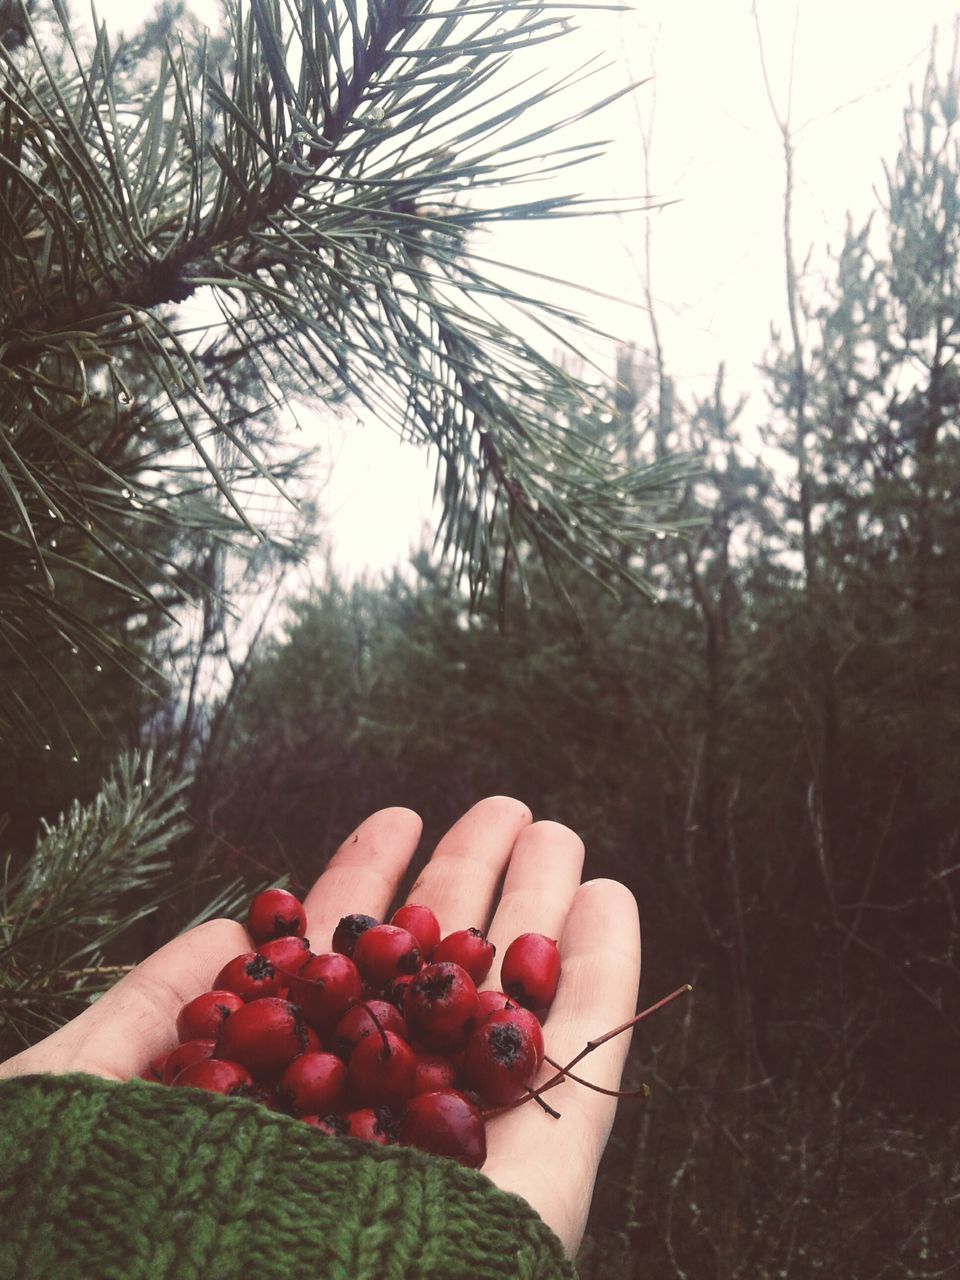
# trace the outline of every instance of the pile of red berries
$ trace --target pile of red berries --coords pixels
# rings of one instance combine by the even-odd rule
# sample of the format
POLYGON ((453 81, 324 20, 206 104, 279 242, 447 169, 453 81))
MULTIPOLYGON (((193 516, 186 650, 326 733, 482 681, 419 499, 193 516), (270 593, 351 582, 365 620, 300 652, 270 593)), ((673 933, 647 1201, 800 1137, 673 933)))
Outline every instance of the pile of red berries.
POLYGON ((144 1076, 163 1083, 251 1097, 332 1134, 408 1144, 479 1169, 486 1157, 485 1118, 502 1108, 535 1097, 529 1088, 545 1057, 541 1022, 557 991, 561 962, 555 941, 537 933, 524 933, 507 948, 501 968, 502 991, 477 990, 490 971, 496 949, 477 928, 457 931, 441 939, 439 923, 430 908, 409 903, 384 924, 360 913, 343 917, 334 932, 331 952, 314 954, 305 936, 306 918, 301 902, 286 890, 270 889, 254 897, 246 923, 256 949, 233 958, 220 970, 212 989, 183 1005, 177 1020, 178 1047, 151 1063, 144 1076))

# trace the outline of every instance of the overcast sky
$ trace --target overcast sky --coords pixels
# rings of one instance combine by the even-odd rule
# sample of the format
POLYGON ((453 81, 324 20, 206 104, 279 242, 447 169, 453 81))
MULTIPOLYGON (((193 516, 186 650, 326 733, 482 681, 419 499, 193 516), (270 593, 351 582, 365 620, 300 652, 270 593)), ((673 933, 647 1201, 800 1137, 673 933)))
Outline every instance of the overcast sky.
MULTIPOLYGON (((594 55, 608 67, 582 96, 598 98, 632 79, 652 78, 629 98, 595 119, 579 135, 613 139, 606 159, 562 182, 593 195, 635 196, 647 190, 638 130, 643 122, 653 138, 649 192, 668 203, 654 218, 652 284, 668 364, 683 397, 705 387, 720 359, 726 362, 731 393, 748 390, 761 410, 755 366, 764 353, 771 323, 784 324, 782 233, 783 160, 780 138, 765 94, 751 0, 639 0, 630 14, 575 13, 576 34, 546 46, 555 66, 576 65, 594 55)), ((792 49, 793 87, 789 110, 796 137, 795 243, 799 260, 812 251, 808 292, 815 298, 818 274, 828 269, 828 250, 839 245, 848 209, 861 221, 876 204, 874 189, 883 185, 882 159, 894 158, 908 89, 922 80, 934 26, 939 27, 942 58, 950 54, 957 5, 939 0, 757 0, 769 76, 781 112, 787 113, 792 49)), ((383 569, 404 558, 430 512, 431 460, 372 426, 330 437, 339 460, 322 502, 330 517, 337 564, 346 569, 383 569)), ((614 335, 643 345, 650 340, 642 301, 643 214, 591 221, 565 220, 530 228, 503 228, 484 251, 625 299, 620 305, 581 294, 578 306, 614 335)), ((131 4, 100 0, 99 12, 130 22, 131 4)), ((612 352, 598 345, 595 353, 612 368, 612 352)))

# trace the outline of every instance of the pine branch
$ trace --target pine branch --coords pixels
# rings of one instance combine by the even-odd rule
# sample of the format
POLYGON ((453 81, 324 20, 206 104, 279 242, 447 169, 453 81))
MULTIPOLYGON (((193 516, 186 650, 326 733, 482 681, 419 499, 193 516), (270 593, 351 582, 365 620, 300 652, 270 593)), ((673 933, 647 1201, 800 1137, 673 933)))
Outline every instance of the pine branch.
MULTIPOLYGON (((8 857, 0 875, 0 1046, 13 1052, 44 1034, 114 983, 119 969, 103 960, 107 944, 158 908, 172 890, 167 881, 171 866, 163 854, 190 829, 184 818, 184 801, 189 779, 178 777, 148 754, 122 756, 96 798, 87 806, 75 802, 52 826, 44 822, 33 853, 17 871, 8 857)), ((236 885, 223 889, 196 921, 232 908, 239 893, 236 885)))
MULTIPOLYGON (((209 61, 204 47, 169 41, 156 56, 153 77, 137 79, 101 24, 89 49, 81 49, 58 6, 66 59, 55 62, 33 26, 24 49, 0 52, 0 418, 10 425, 0 445, 0 535, 14 540, 21 568, 10 601, 24 603, 27 580, 50 599, 65 565, 51 546, 63 524, 94 544, 121 588, 153 599, 150 574, 136 574, 113 552, 128 494, 148 505, 132 481, 144 459, 110 446, 115 431, 128 442, 122 413, 109 425, 110 405, 145 393, 172 430, 168 438, 193 450, 221 496, 222 529, 262 535, 237 490, 237 466, 280 487, 261 424, 291 391, 331 404, 349 396, 436 455, 443 514, 439 536, 479 597, 496 566, 494 520, 505 521, 509 540, 532 539, 549 562, 557 556, 634 581, 610 541, 642 536, 678 481, 674 464, 632 476, 612 457, 582 444, 571 424, 604 399, 595 387, 561 369, 518 332, 530 321, 573 350, 572 334, 590 329, 576 312, 503 285, 472 250, 472 235, 494 223, 611 212, 617 205, 576 195, 524 196, 525 187, 591 158, 602 144, 568 143, 567 132, 620 94, 564 116, 563 97, 600 68, 589 65, 551 81, 528 61, 536 49, 566 35, 575 5, 376 0, 357 6, 326 0, 251 0, 229 5, 230 57, 209 61), (178 320, 177 306, 200 293, 216 302, 224 322, 196 335, 178 320), (261 391, 248 425, 229 412, 227 383, 238 372, 261 391), (555 100, 550 123, 528 122, 532 110, 555 100), (639 492, 659 499, 643 515, 629 506, 639 492)), ((150 504, 180 520, 176 499, 150 504)), ((161 465, 156 492, 167 492, 161 465)))

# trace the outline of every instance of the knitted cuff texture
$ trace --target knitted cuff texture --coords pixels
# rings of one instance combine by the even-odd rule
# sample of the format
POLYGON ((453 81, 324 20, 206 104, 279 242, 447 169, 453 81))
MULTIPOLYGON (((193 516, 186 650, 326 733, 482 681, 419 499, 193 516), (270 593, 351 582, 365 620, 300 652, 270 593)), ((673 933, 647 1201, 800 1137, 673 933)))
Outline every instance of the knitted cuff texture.
POLYGON ((501 1192, 483 1175, 413 1149, 332 1138, 252 1101, 137 1081, 118 1084, 83 1074, 25 1076, 0 1083, 0 1280, 314 1280, 577 1280, 558 1240, 523 1199, 501 1192))

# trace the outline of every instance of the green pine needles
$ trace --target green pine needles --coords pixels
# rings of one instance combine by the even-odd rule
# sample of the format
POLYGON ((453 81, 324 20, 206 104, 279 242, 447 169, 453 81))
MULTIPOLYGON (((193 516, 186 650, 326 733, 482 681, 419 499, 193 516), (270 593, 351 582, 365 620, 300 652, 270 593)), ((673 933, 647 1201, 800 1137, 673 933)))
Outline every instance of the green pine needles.
MULTIPOLYGON (((184 817, 185 791, 190 782, 148 754, 132 753, 120 758, 93 801, 83 806, 75 800, 53 825, 43 822, 32 854, 18 869, 8 856, 0 870, 0 1057, 32 1044, 113 984, 124 967, 105 963, 104 950, 115 937, 154 911, 171 896, 170 862, 164 855, 190 828, 184 817)), ((246 890, 235 883, 225 887, 187 927, 208 917, 237 910, 246 890)))
POLYGON ((533 544, 549 565, 563 561, 640 585, 629 554, 640 538, 668 526, 662 513, 685 468, 674 459, 631 470, 576 429, 583 416, 604 409, 604 394, 546 357, 521 334, 533 321, 558 345, 590 327, 576 312, 509 288, 473 248, 473 233, 501 222, 610 213, 616 203, 531 187, 595 155, 599 145, 571 142, 564 131, 625 91, 564 114, 564 93, 597 68, 581 67, 552 81, 531 60, 533 50, 568 33, 578 5, 474 0, 229 0, 227 36, 195 40, 169 29, 159 50, 145 40, 114 44, 102 23, 86 43, 73 33, 61 0, 53 0, 54 17, 41 22, 16 2, 5 7, 0 51, 0 731, 37 734, 50 681, 62 682, 65 646, 137 668, 124 636, 91 620, 81 604, 85 582, 116 591, 122 613, 174 613, 197 594, 177 571, 180 535, 242 541, 266 535, 243 495, 252 482, 286 488, 274 445, 275 410, 292 398, 330 406, 350 400, 435 452, 442 516, 438 539, 478 599, 492 573, 523 562, 518 547, 533 544), (185 317, 186 301, 204 308, 209 322, 185 317))

